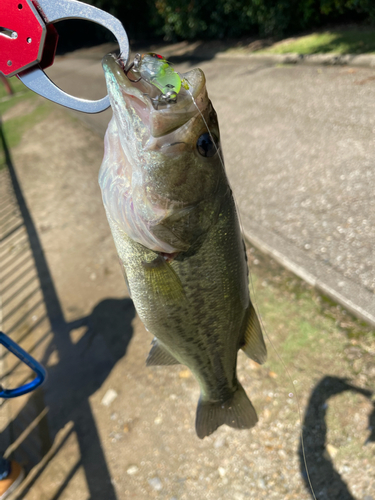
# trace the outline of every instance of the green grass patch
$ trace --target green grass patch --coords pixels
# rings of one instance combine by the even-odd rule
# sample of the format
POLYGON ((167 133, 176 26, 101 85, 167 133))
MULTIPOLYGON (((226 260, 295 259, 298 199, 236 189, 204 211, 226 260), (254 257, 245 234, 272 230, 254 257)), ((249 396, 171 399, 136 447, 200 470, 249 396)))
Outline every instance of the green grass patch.
POLYGON ((49 113, 52 109, 48 103, 42 103, 36 107, 33 111, 25 115, 18 116, 15 118, 7 120, 2 126, 3 131, 8 148, 13 148, 18 145, 21 140, 23 134, 33 126, 37 123, 44 119, 49 113))
POLYGON ((14 94, 8 96, 5 86, 0 83, 0 115, 2 115, 16 104, 21 101, 26 99, 37 98, 37 95, 26 87, 24 84, 15 77, 14 77, 9 80, 10 85, 14 94))
POLYGON ((355 372, 351 366, 353 362, 343 363, 341 356, 350 345, 363 346, 363 352, 374 349, 375 333, 374 328, 353 316, 336 303, 320 294, 313 288, 283 268, 269 257, 261 253, 253 247, 248 253, 251 278, 250 295, 259 308, 269 338, 265 340, 268 345, 269 360, 264 367, 277 373, 279 384, 291 387, 283 363, 289 368, 294 367, 307 382, 309 374, 317 371, 354 376, 355 372), (276 350, 282 358, 282 364, 270 344, 270 338, 276 350))
MULTIPOLYGON (((253 296, 259 308, 266 325, 266 329, 273 341, 276 349, 287 366, 300 365, 309 362, 312 358, 316 361, 329 336, 332 349, 334 344, 337 350, 341 347, 337 337, 333 340, 333 332, 340 333, 334 320, 321 313, 319 306, 315 299, 313 290, 298 290, 296 294, 284 288, 285 282, 281 281, 275 288, 271 281, 266 284, 262 281, 255 279, 253 296)), ((284 369, 275 355, 272 349, 269 345, 271 363, 275 372, 283 373, 284 369)), ((253 278, 259 269, 253 269, 253 278)), ((343 345, 347 339, 342 337, 343 345)), ((305 284, 301 283, 303 289, 305 284)))
POLYGON ((287 39, 276 43, 269 47, 258 51, 255 53, 283 54, 290 53, 307 54, 325 54, 329 53, 348 54, 375 53, 375 30, 343 30, 319 32, 300 37, 287 39))
MULTIPOLYGON (((29 90, 16 78, 12 78, 10 82, 14 95, 8 95, 4 86, 0 84, 0 116, 7 114, 7 119, 1 122, 2 132, 8 149, 16 147, 21 140, 24 133, 46 117, 51 110, 50 104, 46 101, 40 101, 40 104, 34 101, 39 98, 36 94, 29 90), (30 106, 25 106, 25 112, 15 112, 13 119, 11 113, 12 107, 16 110, 15 106, 26 101, 35 102, 30 106)), ((0 170, 6 167, 6 157, 4 147, 2 141, 0 141, 0 170)))
MULTIPOLYGON (((13 91, 13 93, 16 93, 21 91, 27 89, 23 83, 17 78, 15 77, 11 77, 13 78, 8 79, 8 81, 13 91)), ((0 100, 8 95, 5 86, 2 84, 0 84, 0 100)))
POLYGON ((36 99, 37 95, 31 91, 27 89, 24 91, 18 92, 11 96, 8 96, 4 98, 0 99, 0 116, 4 114, 18 103, 27 99, 36 99))

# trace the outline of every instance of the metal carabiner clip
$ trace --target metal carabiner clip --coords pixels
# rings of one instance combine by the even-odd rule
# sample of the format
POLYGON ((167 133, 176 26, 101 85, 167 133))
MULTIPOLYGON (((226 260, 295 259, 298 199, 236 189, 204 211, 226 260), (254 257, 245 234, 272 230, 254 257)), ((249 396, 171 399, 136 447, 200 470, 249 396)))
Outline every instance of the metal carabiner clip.
MULTIPOLYGON (((5 54, 5 59, 0 62, 0 71, 7 76, 16 75, 29 89, 54 102, 69 108, 87 113, 98 113, 108 108, 110 104, 108 95, 98 101, 87 100, 69 95, 54 84, 48 77, 39 64, 42 58, 43 46, 48 38, 52 23, 63 20, 76 19, 91 21, 101 25, 111 31, 119 43, 121 59, 126 63, 129 56, 129 44, 126 32, 120 21, 113 16, 93 6, 74 0, 2 0, 2 6, 0 6, 0 42, 7 45, 0 52, 13 51, 15 58, 29 51, 34 43, 33 30, 38 33, 37 51, 30 55, 30 61, 25 54, 24 66, 16 73, 1 69, 12 65, 12 60, 5 54), (18 37, 17 26, 22 33, 22 37, 18 37), (30 35, 25 30, 25 26, 29 27, 30 35), (8 22, 10 26, 1 27, 8 22)), ((57 34, 55 34, 55 44, 51 60, 45 67, 52 64, 57 42, 57 34)))
POLYGON ((6 399, 21 396, 34 390, 43 384, 46 379, 47 375, 45 368, 29 354, 25 351, 17 344, 1 331, 0 334, 0 343, 3 345, 36 373, 36 377, 30 382, 20 387, 13 389, 4 389, 0 384, 0 398, 4 398, 6 399))

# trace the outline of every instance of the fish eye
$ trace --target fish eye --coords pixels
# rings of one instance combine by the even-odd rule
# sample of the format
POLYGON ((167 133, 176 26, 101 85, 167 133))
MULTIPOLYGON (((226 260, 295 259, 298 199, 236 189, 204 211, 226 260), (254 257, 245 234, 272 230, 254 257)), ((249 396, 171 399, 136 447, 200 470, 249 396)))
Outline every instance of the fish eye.
POLYGON ((218 149, 218 141, 216 137, 211 134, 207 132, 206 132, 199 137, 197 141, 197 149, 200 154, 201 155, 205 157, 211 157, 215 155, 218 149))

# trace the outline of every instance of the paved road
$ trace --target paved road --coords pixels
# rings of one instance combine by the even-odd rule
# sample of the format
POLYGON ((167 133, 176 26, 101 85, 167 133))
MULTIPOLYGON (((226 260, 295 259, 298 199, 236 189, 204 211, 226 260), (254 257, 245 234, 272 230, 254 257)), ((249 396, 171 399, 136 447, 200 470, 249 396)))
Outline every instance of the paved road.
MULTIPOLYGON (((279 65, 272 61, 247 56, 237 57, 219 57, 199 61, 179 55, 176 66, 181 72, 199 64, 206 74, 208 90, 219 117, 227 170, 239 207, 245 233, 251 241, 300 276, 371 323, 375 323, 375 258, 375 200, 373 194, 375 183, 374 155, 375 97, 375 72, 370 68, 306 65, 279 65)), ((106 49, 96 49, 74 53, 58 60, 50 71, 52 78, 65 90, 90 98, 98 98, 105 94, 104 78, 99 61, 106 49)), ((108 111, 97 116, 81 115, 82 120, 103 135, 111 115, 108 111)))

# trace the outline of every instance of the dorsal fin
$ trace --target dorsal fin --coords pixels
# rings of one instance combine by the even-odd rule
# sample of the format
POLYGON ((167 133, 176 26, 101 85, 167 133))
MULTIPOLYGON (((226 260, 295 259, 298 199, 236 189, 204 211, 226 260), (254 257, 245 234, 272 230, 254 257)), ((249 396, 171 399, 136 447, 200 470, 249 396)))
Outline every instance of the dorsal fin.
POLYGON ((267 352, 263 337, 260 323, 255 310, 252 304, 250 303, 249 311, 247 317, 245 331, 243 341, 241 348, 247 356, 255 361, 260 364, 263 364, 266 360, 267 356, 267 352))

